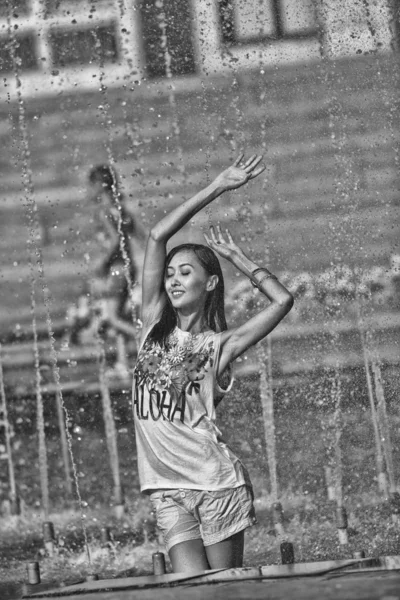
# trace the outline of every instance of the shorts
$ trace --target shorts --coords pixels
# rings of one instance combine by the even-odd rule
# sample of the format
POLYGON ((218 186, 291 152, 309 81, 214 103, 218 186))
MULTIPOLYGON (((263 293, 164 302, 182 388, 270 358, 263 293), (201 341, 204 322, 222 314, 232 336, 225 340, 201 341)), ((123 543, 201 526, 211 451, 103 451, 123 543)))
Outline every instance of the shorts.
POLYGON ((163 535, 167 552, 173 546, 182 542, 201 538, 205 547, 219 542, 257 523, 253 503, 253 492, 251 486, 243 485, 235 488, 213 491, 182 489, 159 490, 150 494, 150 501, 156 516, 157 524, 163 535))

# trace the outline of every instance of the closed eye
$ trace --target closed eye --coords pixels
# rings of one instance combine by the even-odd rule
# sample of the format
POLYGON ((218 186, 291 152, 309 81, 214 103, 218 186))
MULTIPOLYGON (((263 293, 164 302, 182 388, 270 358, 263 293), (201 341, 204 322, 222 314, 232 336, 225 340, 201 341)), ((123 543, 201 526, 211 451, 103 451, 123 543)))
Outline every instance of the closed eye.
MULTIPOLYGON (((182 275, 186 276, 190 274, 190 271, 182 271, 181 270, 180 275, 182 275)), ((175 274, 172 272, 167 272, 166 277, 167 278, 169 278, 173 276, 175 274)))

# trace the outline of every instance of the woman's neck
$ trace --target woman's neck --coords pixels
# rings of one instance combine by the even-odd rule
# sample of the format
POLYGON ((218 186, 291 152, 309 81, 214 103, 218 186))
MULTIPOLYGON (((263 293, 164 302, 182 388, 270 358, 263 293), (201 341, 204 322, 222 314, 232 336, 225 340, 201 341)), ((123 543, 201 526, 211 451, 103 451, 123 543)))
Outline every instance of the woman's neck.
POLYGON ((188 315, 184 315, 177 313, 177 325, 179 329, 183 331, 188 332, 194 335, 210 330, 210 329, 206 322, 203 314, 188 315))

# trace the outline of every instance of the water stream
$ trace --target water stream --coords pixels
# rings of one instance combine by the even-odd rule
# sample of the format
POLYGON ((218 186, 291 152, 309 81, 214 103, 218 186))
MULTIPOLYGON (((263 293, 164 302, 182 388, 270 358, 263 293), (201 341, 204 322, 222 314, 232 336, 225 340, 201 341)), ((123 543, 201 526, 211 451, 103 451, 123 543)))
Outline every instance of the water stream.
POLYGON ((1 402, 0 413, 2 425, 5 433, 5 443, 7 456, 10 497, 11 503, 17 503, 17 488, 16 484, 15 471, 11 438, 11 425, 9 420, 7 402, 4 384, 3 359, 3 351, 1 343, 0 346, 0 396, 1 402))
POLYGON ((172 65, 172 59, 168 44, 167 26, 168 26, 165 7, 164 0, 156 0, 155 5, 158 11, 157 16, 158 26, 160 30, 161 50, 162 48, 165 70, 165 74, 167 82, 168 96, 168 100, 171 111, 171 124, 173 135, 174 145, 178 159, 177 169, 182 174, 184 183, 187 179, 184 157, 181 140, 181 134, 176 102, 175 87, 173 80, 172 65))
MULTIPOLYGON (((25 207, 28 224, 29 241, 32 248, 31 252, 36 258, 36 265, 43 294, 43 298, 46 311, 46 323, 49 337, 51 361, 55 380, 65 416, 66 431, 74 478, 76 492, 80 513, 88 561, 90 565, 90 555, 87 534, 84 519, 85 519, 76 466, 72 448, 72 438, 68 428, 70 421, 69 414, 63 398, 59 370, 57 363, 57 355, 51 315, 51 298, 44 271, 44 266, 41 247, 38 241, 40 237, 40 230, 37 220, 38 209, 35 198, 33 180, 33 174, 30 164, 30 150, 25 113, 25 103, 21 90, 21 78, 19 62, 16 57, 15 49, 18 42, 14 34, 11 24, 11 15, 12 7, 10 1, 6 0, 8 12, 7 11, 8 32, 15 79, 17 88, 18 110, 18 122, 22 145, 21 152, 22 176, 25 192, 25 207)), ((44 428, 42 413, 43 404, 41 394, 40 383, 41 379, 37 338, 37 330, 35 322, 35 277, 32 264, 31 273, 31 309, 33 321, 36 385, 36 391, 38 410, 38 421, 40 429, 40 440, 39 451, 42 479, 43 500, 44 504, 43 508, 46 516, 49 511, 47 473, 47 464, 45 458, 45 447, 44 428)))

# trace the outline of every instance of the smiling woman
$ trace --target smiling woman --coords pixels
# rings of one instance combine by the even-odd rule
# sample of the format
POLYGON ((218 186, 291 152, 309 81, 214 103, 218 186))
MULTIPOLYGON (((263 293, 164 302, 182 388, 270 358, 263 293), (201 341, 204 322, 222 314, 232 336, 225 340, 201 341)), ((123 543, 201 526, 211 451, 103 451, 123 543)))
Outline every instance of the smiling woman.
POLYGON ((216 424, 215 407, 232 385, 230 363, 271 331, 292 307, 293 297, 268 270, 253 263, 234 242, 229 230, 224 237, 219 227, 211 227, 209 236, 205 235, 206 245, 188 243, 175 247, 166 256, 166 245, 169 239, 199 211, 225 191, 237 189, 262 172, 261 156, 254 156, 242 163, 242 155, 206 188, 176 208, 153 227, 148 238, 143 272, 142 331, 137 361, 134 371, 133 402, 141 491, 149 495, 175 572, 204 570, 214 568, 241 567, 243 558, 244 530, 255 523, 252 487, 246 469, 223 440, 216 424), (235 329, 227 329, 224 307, 224 280, 217 254, 230 262, 251 279, 270 301, 269 305, 256 316, 235 329))

